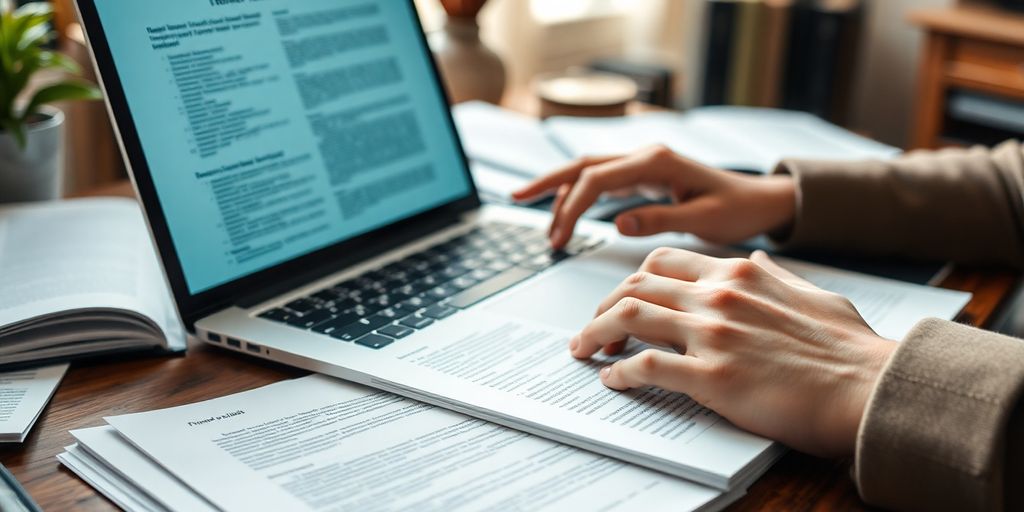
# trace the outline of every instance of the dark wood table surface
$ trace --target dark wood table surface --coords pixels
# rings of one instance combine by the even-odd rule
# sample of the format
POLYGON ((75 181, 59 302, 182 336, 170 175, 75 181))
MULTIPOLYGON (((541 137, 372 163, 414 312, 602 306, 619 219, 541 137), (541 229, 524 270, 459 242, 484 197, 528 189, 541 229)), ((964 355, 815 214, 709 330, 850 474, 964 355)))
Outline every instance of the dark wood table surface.
MULTIPOLYGON (((185 356, 140 358, 88 364, 73 364, 49 405, 24 443, 0 446, 0 458, 44 510, 72 510, 105 511, 117 508, 57 462, 56 455, 73 442, 69 429, 104 425, 103 417, 181 405, 231 394, 302 375, 306 372, 193 342, 185 356)), ((867 508, 860 500, 850 478, 850 461, 823 459, 790 452, 749 489, 748 494, 729 509, 738 511, 759 510, 861 510, 867 508)), ((963 322, 984 326, 1013 287, 1019 275, 1004 272, 957 269, 942 283, 942 287, 973 292, 975 296, 958 319, 963 322)), ((115 186, 95 191, 91 195, 132 195, 126 182, 115 186)))

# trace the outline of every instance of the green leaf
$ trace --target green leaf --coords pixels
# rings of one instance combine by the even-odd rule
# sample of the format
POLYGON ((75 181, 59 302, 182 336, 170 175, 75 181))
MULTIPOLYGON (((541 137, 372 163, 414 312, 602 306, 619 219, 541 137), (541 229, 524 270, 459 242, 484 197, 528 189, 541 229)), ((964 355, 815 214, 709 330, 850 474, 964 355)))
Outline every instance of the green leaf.
POLYGON ((74 81, 67 81, 45 87, 36 92, 24 110, 20 118, 20 123, 26 123, 31 116, 38 112, 40 106, 60 101, 75 100, 96 100, 102 97, 100 91, 95 87, 87 83, 74 81))
POLYGON ((50 69, 55 68, 62 69, 72 74, 77 74, 81 73, 81 69, 77 62, 63 54, 50 51, 41 51, 38 58, 40 69, 50 69))
POLYGON ((17 8, 14 12, 14 17, 40 16, 45 17, 49 17, 53 15, 53 6, 48 2, 31 2, 17 8))

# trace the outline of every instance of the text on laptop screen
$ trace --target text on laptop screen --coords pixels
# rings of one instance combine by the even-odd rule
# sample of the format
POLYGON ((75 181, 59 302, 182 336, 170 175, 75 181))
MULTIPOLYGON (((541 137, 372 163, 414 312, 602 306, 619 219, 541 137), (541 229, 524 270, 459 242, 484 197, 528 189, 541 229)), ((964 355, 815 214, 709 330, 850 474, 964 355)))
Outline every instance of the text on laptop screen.
POLYGON ((180 0, 161 2, 130 0, 96 0, 97 8, 190 293, 194 294, 463 197, 471 191, 456 137, 445 117, 447 106, 435 78, 411 2, 390 0, 180 0))

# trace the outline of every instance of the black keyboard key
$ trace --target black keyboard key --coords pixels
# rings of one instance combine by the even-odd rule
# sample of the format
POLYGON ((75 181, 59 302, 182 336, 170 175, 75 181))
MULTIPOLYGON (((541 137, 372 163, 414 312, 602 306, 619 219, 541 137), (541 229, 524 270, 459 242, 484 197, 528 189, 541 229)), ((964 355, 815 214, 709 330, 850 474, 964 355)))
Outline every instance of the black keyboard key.
POLYGON ((337 330, 359 321, 361 318, 360 316, 352 313, 342 313, 334 318, 311 327, 313 331, 323 334, 331 334, 337 330))
POLYGON ((398 305, 399 308, 408 308, 415 311, 429 306, 437 302, 425 296, 417 296, 406 300, 398 305))
POLYGON ((403 338, 415 332, 415 330, 411 328, 399 325, 388 325, 378 329, 377 333, 385 335, 397 339, 403 338))
POLYGON ((445 318, 454 314, 457 310, 451 307, 440 305, 434 305, 422 312, 423 317, 431 318, 438 320, 445 318))
POLYGON ((329 289, 325 289, 317 292, 310 296, 324 302, 334 302, 340 298, 333 290, 329 289))
POLYGON ((454 295, 461 291, 459 288, 450 284, 443 284, 445 285, 438 286, 431 289, 426 292, 426 296, 438 301, 454 295))
POLYGON ((371 330, 375 330, 391 323, 397 319, 393 312, 385 314, 384 312, 381 312, 365 319, 360 322, 370 327, 371 330))
POLYGON ((346 310, 344 312, 354 314, 360 318, 364 318, 372 315, 377 312, 380 308, 372 306, 360 304, 346 310))
POLYGON ((298 314, 305 314, 313 310, 318 308, 318 304, 315 302, 307 298, 301 298, 292 301, 285 305, 286 308, 298 314))
POLYGON ((394 342, 395 340, 389 337, 377 334, 369 334, 362 337, 355 341, 355 343, 364 346, 375 349, 380 349, 394 342))
POLYGON ((456 263, 445 268, 440 272, 441 276, 447 279, 452 279, 460 276, 468 272, 469 268, 461 264, 456 263))
POLYGON ((342 298, 344 299, 339 299, 334 302, 333 305, 336 309, 344 311, 352 308, 359 305, 359 301, 352 298, 342 298))
POLYGON ((496 261, 489 262, 486 268, 492 271, 497 272, 502 272, 507 270, 513 266, 513 264, 507 261, 503 260, 498 260, 496 261))
POLYGON ((353 341, 369 333, 374 330, 374 327, 360 321, 338 328, 328 334, 332 337, 344 341, 353 341))
POLYGON ((290 324, 301 328, 308 329, 313 327, 325 321, 332 319, 333 315, 329 309, 321 309, 319 310, 315 310, 300 317, 296 317, 289 321, 290 324))
POLYGON ((415 329, 422 329, 432 324, 434 321, 433 319, 424 317, 417 315, 407 317, 399 322, 400 325, 406 326, 415 329))
POLYGON ((279 322, 287 323, 290 318, 297 315, 286 310, 279 308, 275 308, 260 314, 259 317, 279 322))
POLYGON ((479 281, 468 275, 466 275, 457 278, 451 281, 449 285, 458 289, 463 290, 472 286, 476 284, 479 281))
POLYGON ((393 298, 389 295, 385 293, 372 298, 364 302, 365 305, 375 307, 382 308, 386 308, 391 306, 395 302, 393 298))
POLYGON ((489 269, 479 269, 472 271, 469 275, 473 280, 477 282, 485 280, 490 278, 494 276, 497 272, 489 269))
POLYGON ((496 293, 512 286, 534 275, 536 273, 527 269, 516 267, 506 271, 463 291, 452 297, 448 304, 457 308, 464 308, 472 305, 496 293))

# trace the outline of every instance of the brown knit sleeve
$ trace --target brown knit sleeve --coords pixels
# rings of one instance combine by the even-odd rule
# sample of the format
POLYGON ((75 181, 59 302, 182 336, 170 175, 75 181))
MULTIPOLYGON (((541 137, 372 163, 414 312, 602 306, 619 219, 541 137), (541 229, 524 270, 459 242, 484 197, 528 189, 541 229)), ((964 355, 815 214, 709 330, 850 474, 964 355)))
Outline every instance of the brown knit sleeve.
POLYGON ((1011 140, 993 149, 976 148, 912 153, 891 161, 838 162, 786 160, 774 172, 792 175, 798 184, 798 210, 794 225, 783 237, 774 240, 785 248, 814 248, 957 262, 1024 266, 1024 147, 1011 140))
POLYGON ((869 401, 858 435, 855 474, 861 496, 869 503, 897 510, 1019 510, 1024 503, 1024 484, 1022 480, 1024 433, 1024 341, 941 320, 931 319, 920 322, 904 339, 880 379, 869 401))

